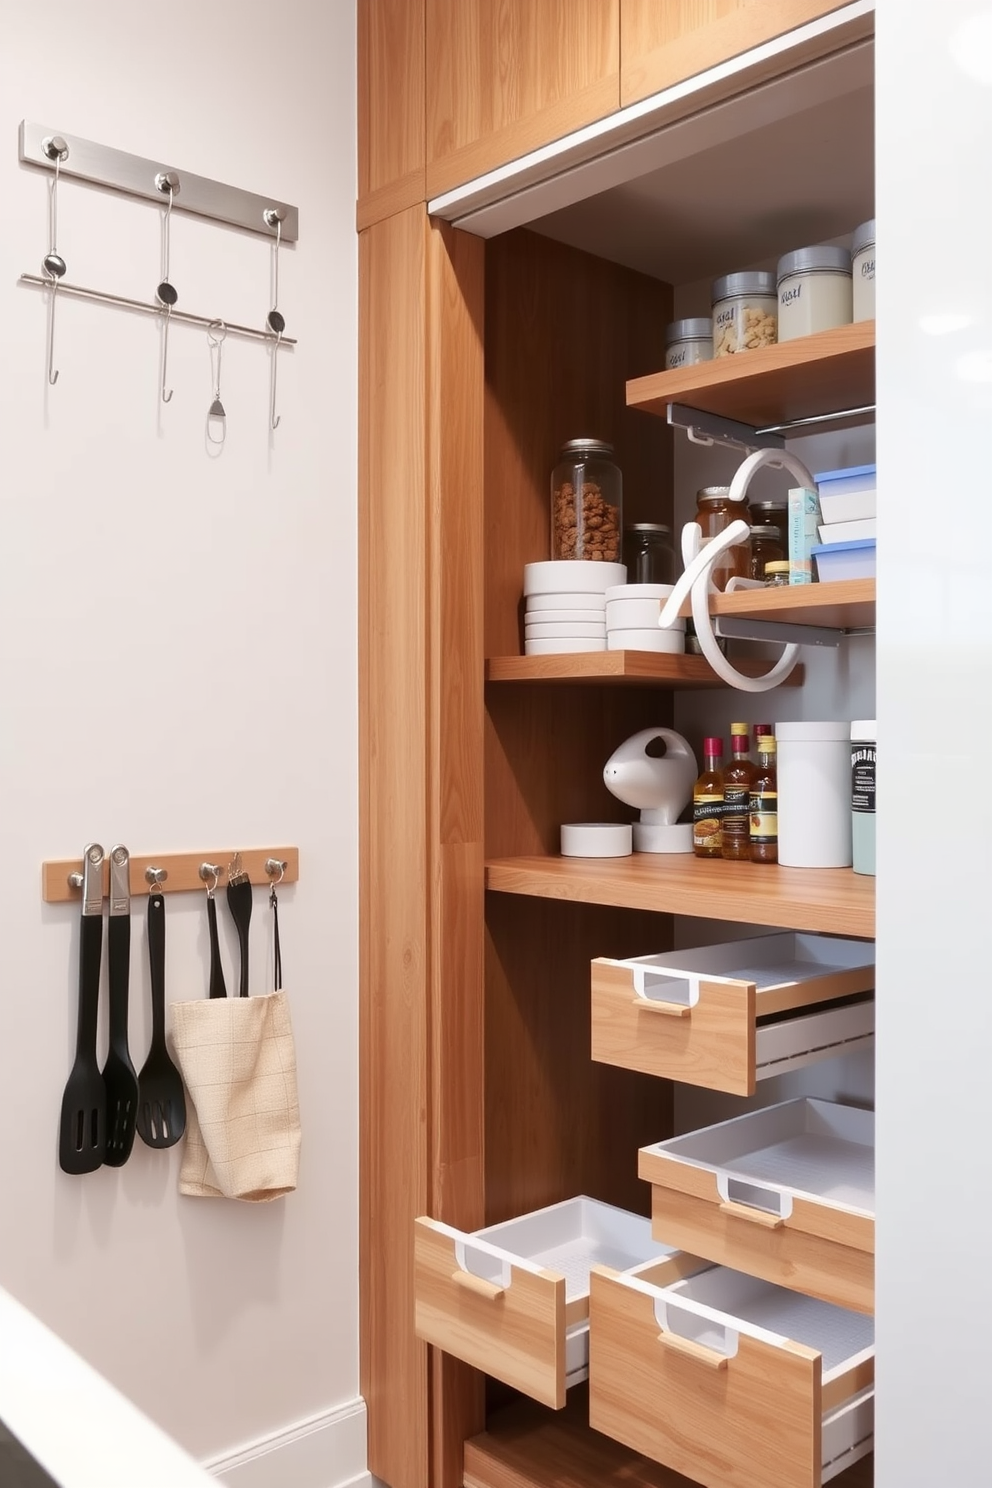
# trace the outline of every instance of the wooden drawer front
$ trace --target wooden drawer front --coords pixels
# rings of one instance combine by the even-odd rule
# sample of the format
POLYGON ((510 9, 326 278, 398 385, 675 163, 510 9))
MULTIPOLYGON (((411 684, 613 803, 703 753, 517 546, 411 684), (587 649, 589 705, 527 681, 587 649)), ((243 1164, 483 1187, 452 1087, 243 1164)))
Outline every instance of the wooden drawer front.
POLYGON ((418 1218, 415 1223, 415 1330, 421 1338, 553 1408, 562 1409, 566 1396, 566 1313, 564 1276, 497 1256, 496 1249, 430 1219, 418 1218), (477 1258, 489 1253, 494 1263, 487 1268, 495 1280, 474 1275, 464 1267, 465 1247, 477 1258))
POLYGON ((816 1348, 674 1295, 667 1289, 678 1271, 713 1270, 683 1254, 635 1276, 594 1267, 590 1303, 590 1426, 710 1488, 815 1488, 871 1449, 874 1359, 872 1344, 824 1374, 824 1358, 816 1348))
POLYGON ((592 962, 592 1057, 596 1060, 686 1083, 740 1095, 753 1094, 760 1077, 830 1056, 832 1047, 850 1048, 853 1040, 866 1041, 873 1033, 873 1015, 864 1009, 838 1008, 829 1014, 830 1022, 815 1030, 800 1021, 804 1009, 870 991, 874 984, 874 947, 865 943, 789 933, 688 951, 620 961, 601 958, 592 962), (760 1019, 795 1011, 790 1022, 761 1025, 760 1019))

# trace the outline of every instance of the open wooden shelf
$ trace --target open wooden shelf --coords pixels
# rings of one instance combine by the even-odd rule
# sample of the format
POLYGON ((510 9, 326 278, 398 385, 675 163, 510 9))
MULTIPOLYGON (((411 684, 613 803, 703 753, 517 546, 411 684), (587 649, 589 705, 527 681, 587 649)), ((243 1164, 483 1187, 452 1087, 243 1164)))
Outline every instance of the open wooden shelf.
MULTIPOLYGON (((717 677, 705 658, 695 655, 679 655, 630 650, 537 656, 506 656, 489 658, 486 663, 486 682, 547 682, 648 685, 679 689, 725 688, 727 684, 717 677)), ((768 660, 734 657, 734 664, 745 676, 762 677, 774 663, 768 660)), ((804 679, 804 669, 800 664, 782 686, 801 686, 804 679)))
POLYGON ((636 853, 628 857, 609 859, 530 856, 489 860, 486 866, 486 887, 492 891, 787 928, 869 938, 875 935, 875 879, 846 869, 806 869, 702 859, 689 854, 668 855, 636 853))
POLYGON ((786 342, 670 371, 656 373, 627 381, 627 405, 664 416, 670 403, 679 403, 761 428, 875 403, 875 321, 862 321, 786 342))
MULTIPOLYGON (((691 1480, 592 1430, 587 1423, 586 1391, 570 1390, 567 1408, 556 1413, 529 1402, 519 1402, 493 1415, 486 1431, 464 1444, 464 1488, 699 1488, 691 1480)), ((833 1480, 836 1488, 873 1488, 873 1457, 869 1455, 833 1480)))
MULTIPOLYGON (((712 614, 842 629, 857 629, 875 626, 876 582, 874 577, 826 583, 740 591, 712 596, 710 606, 712 614)), ((686 603, 684 614, 691 615, 691 603, 686 603)))

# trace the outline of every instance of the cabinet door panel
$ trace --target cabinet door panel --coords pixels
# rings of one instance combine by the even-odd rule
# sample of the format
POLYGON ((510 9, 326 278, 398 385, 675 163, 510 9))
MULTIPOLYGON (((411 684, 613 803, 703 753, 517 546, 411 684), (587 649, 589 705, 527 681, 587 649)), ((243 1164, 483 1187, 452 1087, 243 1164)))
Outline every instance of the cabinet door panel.
POLYGON ((824 0, 663 0, 620 0, 621 45, 621 107, 636 102, 839 7, 824 0))
POLYGON ((360 230, 425 199, 425 138, 424 127, 425 71, 424 64, 425 0, 358 0, 358 198, 357 225, 360 230))
POLYGON ((619 0, 427 0, 426 27, 428 91, 427 110, 427 191, 430 198, 618 109, 619 98, 620 42, 619 0))

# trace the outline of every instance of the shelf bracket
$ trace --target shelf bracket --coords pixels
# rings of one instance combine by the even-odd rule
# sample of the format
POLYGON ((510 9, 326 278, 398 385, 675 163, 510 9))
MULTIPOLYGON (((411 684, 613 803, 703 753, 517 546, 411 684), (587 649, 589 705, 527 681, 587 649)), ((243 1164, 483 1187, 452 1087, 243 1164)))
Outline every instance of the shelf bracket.
POLYGON ((828 647, 838 647, 842 639, 856 633, 842 628, 831 628, 775 621, 766 621, 744 617, 714 616, 715 634, 721 638, 828 647))
POLYGON ((707 446, 718 445, 748 451, 760 449, 785 450, 785 440, 781 434, 770 430, 759 430, 749 425, 716 414, 671 402, 667 407, 667 421, 670 426, 684 429, 691 442, 707 446))

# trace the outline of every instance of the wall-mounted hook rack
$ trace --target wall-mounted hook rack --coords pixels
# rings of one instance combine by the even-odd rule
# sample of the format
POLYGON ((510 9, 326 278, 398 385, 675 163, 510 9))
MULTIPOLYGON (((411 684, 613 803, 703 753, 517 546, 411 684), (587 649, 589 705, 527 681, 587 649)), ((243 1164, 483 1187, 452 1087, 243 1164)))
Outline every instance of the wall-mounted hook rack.
MULTIPOLYGON (((60 281, 58 291, 59 295, 66 295, 118 306, 162 318, 164 314, 163 304, 132 299, 122 296, 60 281)), ((246 326, 225 320, 226 331, 237 336, 264 341, 275 344, 276 336, 269 330, 246 326)), ((198 315, 172 308, 171 321, 204 327, 209 327, 217 323, 218 317, 198 315)), ((47 289, 51 289, 51 279, 23 272, 19 277, 22 283, 47 289)), ((293 346, 297 344, 296 338, 283 335, 280 339, 281 346, 293 346)))
MULTIPOLYGON (((222 882, 232 855, 230 849, 131 856, 129 868, 131 894, 137 898, 154 890, 164 893, 203 891, 204 883, 200 868, 205 864, 224 865, 220 875, 222 882), (149 873, 166 876, 151 880, 149 873)), ((299 876, 299 849, 295 847, 264 847, 240 850, 243 867, 253 885, 269 886, 273 877, 267 866, 270 861, 285 864, 282 885, 298 882, 299 876)), ((82 886, 82 861, 78 859, 44 861, 42 865, 43 900, 47 903, 65 903, 77 900, 82 886)), ((109 858, 104 863, 104 896, 109 895, 109 858)))
POLYGON ((278 224, 282 242, 296 242, 299 237, 299 216, 297 207, 164 164, 28 121, 21 121, 19 137, 19 157, 22 162, 53 171, 56 157, 51 151, 56 142, 66 153, 59 152, 60 173, 161 204, 163 189, 158 183, 160 178, 172 184, 176 210, 191 213, 274 238, 278 224), (275 212, 282 214, 272 219, 266 215, 275 212))

